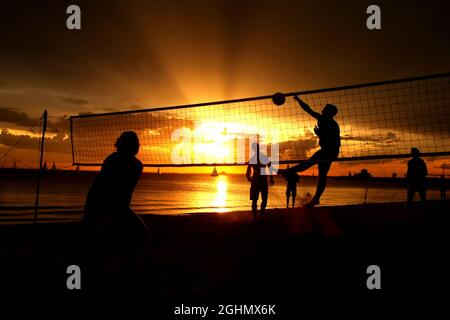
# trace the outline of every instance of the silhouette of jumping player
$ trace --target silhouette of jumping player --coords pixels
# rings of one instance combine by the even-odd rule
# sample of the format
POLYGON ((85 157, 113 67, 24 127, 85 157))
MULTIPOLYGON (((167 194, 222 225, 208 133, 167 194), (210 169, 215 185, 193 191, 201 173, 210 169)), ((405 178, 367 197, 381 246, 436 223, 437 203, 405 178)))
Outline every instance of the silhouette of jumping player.
POLYGON ((268 184, 267 175, 270 175, 270 184, 273 185, 274 184, 274 180, 270 170, 271 164, 268 157, 261 153, 260 152, 259 143, 253 143, 252 146, 253 154, 249 161, 246 173, 247 180, 251 183, 250 192, 250 200, 252 200, 252 211, 255 221, 257 221, 257 203, 260 192, 262 198, 260 214, 260 221, 262 221, 263 214, 267 205, 268 193, 268 184))
POLYGON ((417 190, 419 194, 422 204, 426 203, 426 176, 428 175, 427 166, 424 160, 420 157, 420 153, 419 149, 415 148, 411 148, 412 159, 409 160, 407 164, 407 172, 406 176, 407 184, 407 204, 410 208, 414 196, 417 190))
POLYGON ((103 255, 106 248, 113 247, 113 255, 117 255, 118 249, 128 246, 124 249, 132 258, 126 262, 132 264, 131 268, 135 268, 134 275, 139 273, 149 237, 149 229, 142 219, 134 213, 130 206, 133 192, 144 168, 141 162, 135 157, 139 150, 139 139, 134 131, 126 131, 121 134, 115 144, 117 151, 109 155, 104 161, 100 171, 88 193, 85 206, 84 223, 87 236, 93 255, 91 259, 95 269, 101 269, 100 265, 105 264, 99 256, 103 255), (97 244, 103 242, 104 246, 97 244))
MULTIPOLYGON (((289 208, 289 200, 291 195, 292 197, 292 208, 296 207, 295 206, 295 203, 297 191, 297 182, 298 184, 300 178, 298 174, 296 172, 292 171, 287 171, 285 177, 286 183, 287 181, 286 190, 286 208, 289 208)), ((286 169, 289 169, 289 165, 288 168, 286 169)))
POLYGON ((339 156, 340 142, 340 129, 338 124, 334 119, 334 117, 338 111, 337 107, 331 104, 326 104, 321 113, 321 114, 314 111, 303 101, 298 96, 294 96, 294 100, 298 102, 302 109, 318 121, 314 131, 319 139, 319 146, 322 148, 316 152, 307 160, 289 169, 279 170, 278 173, 284 175, 288 172, 301 172, 306 170, 314 165, 318 164, 318 180, 315 194, 311 201, 305 205, 309 207, 320 204, 320 198, 326 188, 327 176, 332 163, 339 156))

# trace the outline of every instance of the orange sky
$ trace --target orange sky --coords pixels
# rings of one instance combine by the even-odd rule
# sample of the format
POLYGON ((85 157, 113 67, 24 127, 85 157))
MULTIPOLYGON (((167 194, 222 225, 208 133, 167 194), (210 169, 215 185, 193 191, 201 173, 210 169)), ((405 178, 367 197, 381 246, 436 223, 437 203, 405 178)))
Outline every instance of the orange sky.
MULTIPOLYGON (((0 163, 9 167, 18 158, 18 166, 36 166, 38 119, 45 107, 50 115, 49 132, 53 138, 48 141, 45 158, 48 163, 56 162, 59 167, 69 167, 72 158, 67 123, 61 116, 156 107, 271 94, 276 91, 288 92, 450 71, 450 28, 448 3, 440 1, 407 4, 379 1, 383 14, 382 30, 373 32, 365 28, 365 9, 369 3, 364 1, 279 1, 275 7, 272 1, 171 1, 126 1, 77 1, 82 10, 82 31, 70 31, 65 28, 65 9, 70 1, 49 1, 31 2, 19 0, 2 4, 0 15, 0 35, 2 42, 0 59, 0 157, 26 132, 27 136, 0 163)), ((395 170, 400 176, 404 170, 404 161, 383 163, 356 163, 334 164, 332 173, 341 174, 367 167, 377 175, 389 175, 395 170)), ((432 172, 439 173, 441 159, 428 162, 432 172)))

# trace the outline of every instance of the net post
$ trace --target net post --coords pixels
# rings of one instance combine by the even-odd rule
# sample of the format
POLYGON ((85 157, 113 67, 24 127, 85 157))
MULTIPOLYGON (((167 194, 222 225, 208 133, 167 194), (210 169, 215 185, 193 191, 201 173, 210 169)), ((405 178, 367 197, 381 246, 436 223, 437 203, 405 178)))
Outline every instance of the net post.
POLYGON ((74 141, 73 138, 73 126, 72 121, 73 123, 72 117, 69 118, 70 130, 70 138, 71 142, 72 158, 72 165, 74 165, 75 161, 74 147, 73 142, 74 141))
POLYGON ((45 134, 47 126, 47 121, 48 115, 47 110, 45 110, 42 117, 43 121, 43 125, 41 141, 40 148, 40 156, 38 172, 37 184, 36 195, 34 214, 33 225, 36 225, 37 221, 37 216, 39 201, 40 186, 42 177, 43 156, 44 152, 45 134))

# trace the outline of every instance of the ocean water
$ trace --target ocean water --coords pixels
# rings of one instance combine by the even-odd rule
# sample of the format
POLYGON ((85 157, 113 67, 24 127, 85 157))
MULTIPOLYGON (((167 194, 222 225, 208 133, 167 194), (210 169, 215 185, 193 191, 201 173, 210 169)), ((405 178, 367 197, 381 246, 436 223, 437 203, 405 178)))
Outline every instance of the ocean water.
MULTIPOLYGON (((221 175, 217 177, 199 174, 143 174, 133 195, 132 208, 139 214, 178 214, 224 212, 250 209, 249 190, 249 184, 244 175, 221 175)), ((40 194, 38 215, 39 221, 58 221, 77 220, 81 219, 83 206, 88 189, 95 177, 95 172, 73 172, 49 172, 43 177, 40 194)), ((365 202, 384 202, 405 201, 406 191, 402 183, 350 181, 330 178, 327 189, 322 197, 321 205, 336 205, 357 204, 365 202)), ((15 172, 17 173, 0 174, 0 223, 7 223, 28 222, 32 221, 36 194, 36 172, 15 172)), ((275 185, 270 187, 269 191, 268 208, 284 208, 286 204, 285 192, 286 184, 283 178, 276 176, 275 185)), ((311 177, 303 177, 298 185, 296 207, 309 199, 307 193, 314 194, 316 179, 311 177)), ((430 188, 428 194, 429 199, 437 199, 439 195, 438 190, 430 188)))

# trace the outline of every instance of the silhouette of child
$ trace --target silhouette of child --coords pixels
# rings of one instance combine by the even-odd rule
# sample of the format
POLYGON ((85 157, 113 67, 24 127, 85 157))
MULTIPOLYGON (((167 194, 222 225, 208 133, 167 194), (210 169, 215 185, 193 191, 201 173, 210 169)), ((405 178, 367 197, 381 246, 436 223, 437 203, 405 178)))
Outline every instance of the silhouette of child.
MULTIPOLYGON (((286 208, 289 208, 289 199, 291 195, 292 197, 292 208, 294 208, 295 204, 296 197, 297 191, 297 182, 298 184, 300 178, 298 174, 295 172, 291 171, 287 171, 285 177, 286 183, 287 181, 286 190, 286 208)), ((289 169, 289 168, 290 167, 286 168, 289 169)))
POLYGON ((298 96, 294 96, 294 100, 297 101, 303 110, 313 117, 318 120, 317 124, 314 130, 319 139, 319 146, 322 147, 307 160, 289 169, 279 170, 278 172, 284 175, 285 171, 298 172, 304 171, 316 164, 318 165, 318 180, 315 194, 311 201, 306 204, 306 206, 314 206, 320 203, 320 198, 326 188, 327 176, 332 163, 339 156, 340 142, 340 129, 338 124, 334 119, 334 117, 338 111, 337 107, 331 104, 327 104, 323 109, 321 114, 314 111, 303 101, 298 96))
POLYGON ((412 159, 409 160, 407 164, 407 173, 406 177, 407 183, 407 203, 409 207, 417 190, 423 205, 426 201, 426 179, 425 179, 428 174, 427 167, 425 162, 420 156, 420 151, 416 148, 411 148, 412 159))

